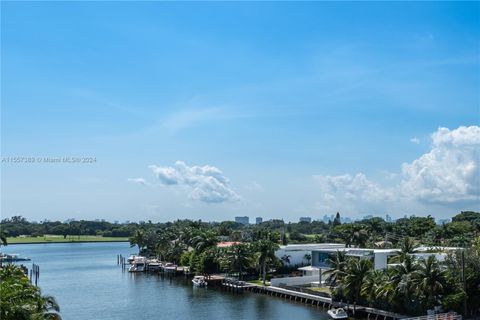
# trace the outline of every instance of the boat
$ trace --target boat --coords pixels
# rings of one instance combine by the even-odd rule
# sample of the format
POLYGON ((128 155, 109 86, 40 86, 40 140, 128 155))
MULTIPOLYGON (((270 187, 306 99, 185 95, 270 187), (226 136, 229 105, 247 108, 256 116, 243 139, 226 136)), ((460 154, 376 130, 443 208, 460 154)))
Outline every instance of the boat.
POLYGON ((127 270, 130 272, 144 272, 146 269, 146 259, 145 257, 137 256, 131 261, 131 265, 129 269, 127 270))
POLYGON ((9 262, 26 261, 30 261, 31 259, 27 257, 20 257, 20 255, 18 254, 3 254, 3 252, 0 256, 0 261, 3 262, 9 262))
POLYGON ((327 312, 330 317, 334 319, 348 319, 348 315, 346 311, 342 308, 338 308, 336 309, 334 308, 327 311, 327 312))
POLYGON ((196 287, 206 287, 208 284, 204 276, 195 276, 192 280, 193 285, 196 287))

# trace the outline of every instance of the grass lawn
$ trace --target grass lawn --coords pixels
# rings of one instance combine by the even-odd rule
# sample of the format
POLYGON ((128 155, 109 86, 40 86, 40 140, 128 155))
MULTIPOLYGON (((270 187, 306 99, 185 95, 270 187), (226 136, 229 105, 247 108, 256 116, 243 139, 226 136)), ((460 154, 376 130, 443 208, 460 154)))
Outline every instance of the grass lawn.
POLYGON ((109 242, 128 241, 128 237, 112 237, 92 236, 88 235, 84 236, 67 236, 64 240, 64 237, 60 235, 46 235, 43 237, 33 237, 29 236, 21 237, 7 237, 7 244, 17 244, 40 243, 54 243, 77 242, 109 242))
POLYGON ((309 290, 325 293, 329 295, 331 295, 331 291, 329 287, 310 287, 307 289, 311 289, 309 290))
MULTIPOLYGON (((263 281, 261 280, 250 280, 252 281, 247 281, 247 282, 252 284, 259 285, 263 286, 263 281)), ((266 281, 266 286, 270 286, 270 282, 268 281, 266 281)))

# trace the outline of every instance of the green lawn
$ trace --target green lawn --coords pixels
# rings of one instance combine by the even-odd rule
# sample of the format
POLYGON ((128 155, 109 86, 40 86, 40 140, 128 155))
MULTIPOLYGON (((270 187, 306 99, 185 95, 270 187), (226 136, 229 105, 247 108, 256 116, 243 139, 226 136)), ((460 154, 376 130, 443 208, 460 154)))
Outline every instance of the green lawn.
MULTIPOLYGON (((258 285, 263 286, 263 281, 261 280, 252 280, 250 281, 247 282, 249 283, 258 285)), ((266 286, 270 286, 270 282, 268 281, 266 281, 266 286)))
POLYGON ((311 289, 309 290, 325 293, 329 295, 331 295, 331 291, 329 287, 310 287, 307 289, 311 289))
POLYGON ((16 244, 39 243, 53 243, 76 242, 109 242, 124 241, 128 241, 128 237, 113 237, 91 236, 67 236, 64 240, 64 237, 60 235, 46 235, 43 237, 33 237, 29 236, 21 237, 7 237, 7 244, 16 244))

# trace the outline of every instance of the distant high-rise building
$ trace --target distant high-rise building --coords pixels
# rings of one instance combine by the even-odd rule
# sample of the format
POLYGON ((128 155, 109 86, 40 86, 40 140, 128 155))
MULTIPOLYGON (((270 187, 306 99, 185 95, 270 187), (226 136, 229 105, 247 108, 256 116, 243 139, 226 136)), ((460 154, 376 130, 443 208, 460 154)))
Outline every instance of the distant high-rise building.
POLYGON ((249 217, 247 216, 239 216, 235 217, 235 222, 245 225, 248 225, 249 223, 249 217))
POLYGON ((391 223, 392 221, 392 219, 390 215, 388 214, 386 214, 386 219, 384 220, 388 223, 391 223))
POLYGON ((256 217, 256 224, 261 224, 263 222, 263 218, 261 217, 256 217))
POLYGON ((311 223, 311 219, 312 221, 311 217, 300 217, 299 221, 302 222, 304 222, 311 223))

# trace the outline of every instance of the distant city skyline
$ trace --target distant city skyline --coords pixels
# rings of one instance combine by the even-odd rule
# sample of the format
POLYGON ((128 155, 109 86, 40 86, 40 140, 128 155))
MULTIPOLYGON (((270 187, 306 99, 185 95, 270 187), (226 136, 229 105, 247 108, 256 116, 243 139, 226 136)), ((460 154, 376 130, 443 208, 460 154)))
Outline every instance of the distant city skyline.
POLYGON ((234 220, 235 216, 263 217, 264 221, 275 218, 293 222, 304 216, 316 220, 340 212, 343 218, 356 219, 369 215, 396 218, 413 215, 446 219, 462 211, 480 211, 480 42, 480 15, 477 2, 375 2, 369 3, 333 2, 215 2, 211 3, 157 2, 3 2, 2 7, 1 218, 22 215, 30 220, 103 219, 110 221, 169 221, 179 219, 211 221, 234 220))

